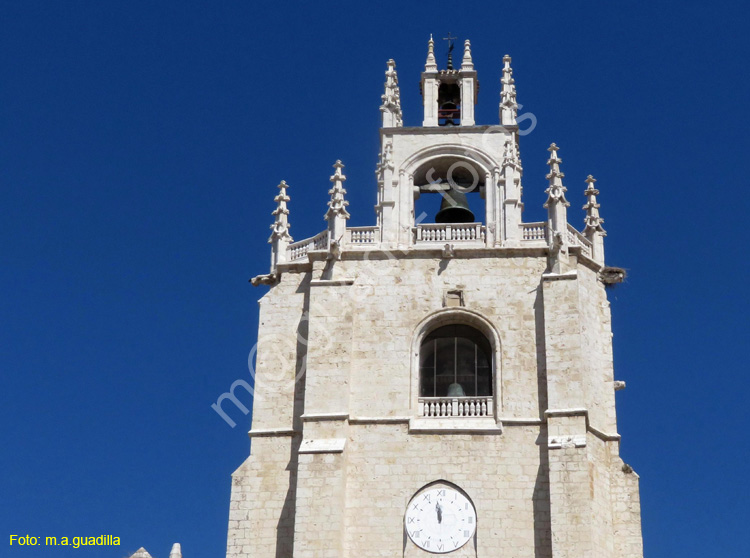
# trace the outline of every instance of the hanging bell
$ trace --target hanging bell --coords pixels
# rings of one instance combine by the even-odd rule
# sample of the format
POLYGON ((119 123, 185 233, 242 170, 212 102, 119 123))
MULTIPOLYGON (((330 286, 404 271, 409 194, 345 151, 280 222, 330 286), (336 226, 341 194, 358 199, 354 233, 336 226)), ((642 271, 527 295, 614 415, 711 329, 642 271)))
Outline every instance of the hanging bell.
POLYGON ((454 188, 444 193, 441 203, 441 207, 435 217, 435 223, 472 223, 476 219, 473 213, 469 208, 468 201, 465 193, 458 191, 454 188))
POLYGON ((453 383, 448 386, 447 397, 464 397, 465 393, 463 388, 460 383, 453 383))

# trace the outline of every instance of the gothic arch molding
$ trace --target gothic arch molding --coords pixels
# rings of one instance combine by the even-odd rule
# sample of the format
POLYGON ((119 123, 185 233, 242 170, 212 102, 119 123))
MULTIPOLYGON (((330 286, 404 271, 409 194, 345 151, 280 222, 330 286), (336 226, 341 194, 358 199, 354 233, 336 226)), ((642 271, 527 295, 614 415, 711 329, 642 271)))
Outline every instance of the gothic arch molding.
POLYGON ((496 163, 490 155, 482 150, 470 145, 454 143, 456 144, 443 144, 435 146, 429 146, 416 151, 407 158, 402 164, 399 170, 411 175, 415 173, 417 169, 426 163, 448 156, 474 163, 478 165, 485 174, 491 174, 495 170, 499 170, 496 163))
POLYGON ((401 227, 410 228, 415 226, 417 200, 428 190, 427 186, 431 184, 449 184, 462 186, 461 192, 466 193, 476 191, 485 202, 478 202, 475 207, 485 206, 476 215, 476 221, 492 226, 490 235, 492 239, 500 210, 497 206, 497 183, 500 171, 497 161, 480 147, 461 143, 442 143, 438 145, 425 146, 411 153, 400 165, 397 171, 399 178, 400 198, 402 206, 399 217, 401 227))

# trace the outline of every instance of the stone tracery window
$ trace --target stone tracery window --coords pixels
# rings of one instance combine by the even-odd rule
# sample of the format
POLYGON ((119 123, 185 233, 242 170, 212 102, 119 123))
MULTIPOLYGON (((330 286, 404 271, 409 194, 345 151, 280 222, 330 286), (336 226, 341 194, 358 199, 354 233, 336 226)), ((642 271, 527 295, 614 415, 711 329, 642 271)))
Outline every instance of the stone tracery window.
POLYGON ((483 334, 474 328, 466 325, 456 324, 439 327, 428 334, 422 342, 420 350, 420 397, 436 397, 489 396, 493 395, 492 376, 492 350, 489 342, 483 334))

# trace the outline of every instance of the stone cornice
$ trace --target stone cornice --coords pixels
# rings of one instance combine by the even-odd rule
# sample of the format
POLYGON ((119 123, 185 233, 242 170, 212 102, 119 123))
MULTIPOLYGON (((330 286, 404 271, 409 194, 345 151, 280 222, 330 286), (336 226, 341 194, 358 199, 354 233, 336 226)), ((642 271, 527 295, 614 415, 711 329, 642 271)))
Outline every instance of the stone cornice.
POLYGON ((411 417, 405 416, 398 417, 397 415, 393 417, 352 417, 349 419, 349 423, 355 425, 382 424, 406 424, 410 421, 411 417))
POLYGON ((349 413, 305 413, 300 417, 303 422, 328 421, 334 421, 349 420, 349 413))
POLYGON ((489 130, 492 131, 501 128, 513 133, 518 132, 518 125, 498 125, 464 126, 455 126, 441 127, 437 126, 425 127, 395 127, 381 128, 380 131, 381 136, 388 135, 417 135, 436 134, 455 135, 457 131, 462 133, 481 134, 489 130))
POLYGON ((568 409, 549 409, 544 412, 545 418, 554 417, 584 416, 588 417, 588 410, 585 408, 570 408, 568 409))
POLYGON ((476 434, 499 435, 503 433, 503 424, 490 417, 484 418, 467 418, 463 417, 455 418, 427 418, 415 417, 409 421, 409 434, 476 434))
POLYGON ((290 428, 278 428, 276 429, 253 429, 248 432, 248 436, 251 438, 258 437, 273 437, 294 436, 302 433, 290 428))

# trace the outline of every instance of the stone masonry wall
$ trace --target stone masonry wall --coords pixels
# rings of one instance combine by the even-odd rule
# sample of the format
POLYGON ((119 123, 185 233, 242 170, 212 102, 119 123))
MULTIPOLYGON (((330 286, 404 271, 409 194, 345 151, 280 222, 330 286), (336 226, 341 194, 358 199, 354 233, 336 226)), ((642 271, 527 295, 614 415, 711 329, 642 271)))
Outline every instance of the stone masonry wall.
POLYGON ((546 265, 546 258, 510 257, 488 257, 473 259, 441 260, 437 258, 338 262, 335 278, 356 278, 355 284, 339 292, 353 301, 353 343, 350 403, 348 410, 353 417, 386 416, 409 416, 413 413, 417 395, 413 391, 418 370, 414 369, 411 348, 417 325, 430 313, 443 308, 443 299, 447 289, 463 290, 466 309, 478 312, 487 318, 498 331, 501 344, 499 373, 501 398, 498 402, 501 416, 519 418, 540 417, 543 412, 538 374, 538 344, 535 313, 538 297, 539 278, 546 265))
POLYGON ((599 430, 608 434, 616 432, 615 392, 613 382, 612 340, 610 307, 604 287, 597 279, 597 272, 579 265, 578 271, 579 307, 580 327, 585 369, 585 405, 588 411, 590 424, 599 430))
POLYGON ((295 501, 295 492, 297 484, 297 451, 299 443, 289 436, 260 438, 253 439, 251 455, 233 475, 229 519, 227 558, 272 558, 291 557, 294 537, 295 501))
POLYGON ((292 429, 295 411, 299 411, 300 401, 295 406, 295 391, 298 401, 301 396, 298 374, 304 366, 307 348, 306 342, 308 323, 307 317, 309 273, 295 274, 283 274, 280 282, 260 300, 260 315, 255 374, 255 392, 253 400, 252 429, 292 429))
POLYGON ((311 271, 286 273, 262 300, 253 431, 279 430, 253 439, 252 454, 233 476, 228 557, 283 558, 427 557, 407 539, 402 524, 407 501, 426 484, 443 479, 467 491, 478 511, 477 536, 453 556, 537 558, 642 558, 636 475, 624 472, 615 437, 606 442, 588 431, 588 424, 608 434, 616 434, 612 377, 609 304, 594 271, 579 265, 575 276, 541 279, 547 268, 546 256, 505 252, 444 259, 424 252, 403 254, 396 259, 374 257, 314 263, 311 271), (500 342, 495 389, 497 414, 505 426, 492 433, 409 431, 409 423, 417 415, 418 377, 416 335, 426 318, 443 309, 446 291, 461 290, 465 309, 487 319, 500 342))
POLYGON ((406 539, 403 524, 405 510, 410 498, 425 485, 436 480, 444 480, 460 486, 470 496, 477 510, 477 537, 452 556, 512 556, 516 558, 546 558, 551 556, 549 541, 549 502, 545 450, 539 444, 541 428, 533 426, 510 427, 501 435, 450 434, 446 435, 409 435, 406 425, 370 424, 351 426, 347 449, 347 491, 343 557, 417 556, 424 558, 432 555, 419 549, 406 539))

